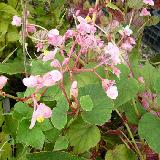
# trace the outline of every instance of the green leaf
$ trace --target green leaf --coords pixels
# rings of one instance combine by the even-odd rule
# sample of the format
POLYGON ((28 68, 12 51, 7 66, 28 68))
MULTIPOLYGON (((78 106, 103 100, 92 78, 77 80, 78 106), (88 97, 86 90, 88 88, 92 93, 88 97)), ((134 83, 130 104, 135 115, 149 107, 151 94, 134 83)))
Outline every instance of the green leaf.
POLYGON ((116 5, 110 2, 108 3, 107 3, 106 7, 108 7, 114 10, 120 10, 121 11, 116 5))
POLYGON ((95 147, 100 140, 100 132, 99 130, 95 125, 91 125, 85 122, 80 118, 78 118, 71 124, 67 132, 67 136, 71 146, 74 146, 74 152, 78 153, 82 153, 89 150, 90 148, 95 147))
MULTIPOLYGON (((125 114, 129 123, 134 124, 138 124, 139 120, 139 119, 137 115, 132 102, 128 103, 130 102, 126 103, 120 107, 119 106, 120 111, 122 108, 122 112, 125 112, 125 114)), ((143 108, 141 104, 137 102, 136 104, 135 104, 138 111, 140 115, 141 116, 146 113, 145 109, 143 108)))
POLYGON ((108 98, 101 85, 97 84, 92 84, 94 85, 88 85, 84 87, 79 89, 79 97, 89 95, 91 98, 93 103, 93 107, 92 111, 83 111, 82 114, 82 118, 87 122, 92 124, 101 125, 108 121, 110 119, 112 110, 113 108, 113 101, 109 98, 108 98))
MULTIPOLYGON (((8 14, 17 15, 18 15, 17 11, 11 6, 4 3, 0 3, 0 12, 5 12, 8 14)), ((3 13, 1 13, 1 14, 2 14, 3 13)))
POLYGON ((5 124, 3 126, 3 130, 4 132, 9 134, 13 137, 15 138, 17 132, 18 122, 17 120, 13 118, 13 115, 6 115, 5 118, 5 124))
POLYGON ((14 42, 19 40, 20 38, 20 36, 18 32, 16 31, 13 32, 13 31, 9 32, 7 34, 7 40, 10 42, 14 42))
POLYGON ((146 87, 152 89, 154 88, 154 86, 157 76, 158 76, 160 75, 156 73, 158 73, 158 70, 150 64, 149 63, 148 61, 142 68, 140 71, 141 72, 141 76, 144 78, 146 87))
POLYGON ((57 102, 57 106, 53 109, 52 118, 51 116, 51 121, 55 128, 59 129, 60 130, 65 127, 65 126, 67 122, 67 112, 69 108, 68 104, 65 98, 66 97, 61 97, 57 102))
POLYGON ((80 104, 83 110, 87 111, 91 111, 93 107, 93 103, 91 97, 88 95, 80 97, 80 104))
POLYGON ((117 86, 119 95, 118 96, 116 100, 115 101, 115 107, 118 107, 127 102, 133 98, 135 97, 138 92, 139 89, 138 84, 136 80, 132 78, 128 79, 130 80, 126 79, 125 80, 123 79, 117 82, 117 86))
POLYGON ((58 100, 60 96, 61 97, 62 96, 62 92, 60 88, 56 85, 49 87, 45 94, 44 93, 43 97, 41 97, 43 101, 51 101, 58 100))
POLYGON ((24 63, 20 61, 15 61, 11 63, 3 63, 5 64, 0 63, 0 73, 5 73, 11 75, 19 73, 24 73, 24 63))
POLYGON ((12 150, 11 145, 8 141, 10 140, 10 136, 9 135, 4 133, 5 132, 1 132, 0 135, 0 158, 1 160, 5 160, 10 159, 10 158, 12 154, 12 150))
POLYGON ((52 130, 48 130, 44 132, 46 139, 50 142, 55 142, 58 137, 60 133, 60 131, 58 129, 54 128, 50 129, 52 130))
POLYGON ((3 21, 4 22, 0 21, 0 34, 5 34, 6 33, 8 29, 8 25, 10 25, 8 23, 3 21))
MULTIPOLYGON (((73 74, 74 79, 78 81, 78 86, 81 87, 85 86, 86 85, 99 83, 100 81, 98 77, 94 74, 91 72, 83 72, 81 73, 73 74)), ((99 67, 96 71, 101 77, 105 77, 104 67, 103 69, 103 67, 99 67)), ((92 68, 96 66, 96 64, 94 63, 89 63, 89 64, 84 67, 87 68, 92 68)))
POLYGON ((76 156, 66 152, 56 151, 54 152, 42 152, 30 154, 27 155, 28 160, 45 160, 43 159, 48 160, 87 160, 87 159, 80 157, 76 156))
POLYGON ((44 63, 42 60, 33 60, 31 64, 31 71, 30 71, 32 75, 42 75, 54 69, 53 68, 53 67, 50 66, 50 62, 49 61, 44 63))
POLYGON ((126 147, 124 144, 119 144, 121 145, 116 146, 114 150, 108 150, 106 156, 105 155, 105 160, 137 160, 137 158, 135 154, 130 150, 127 148, 126 147))
POLYGON ((157 97, 157 103, 159 107, 160 105, 160 97, 157 97))
POLYGON ((56 151, 66 149, 68 148, 68 143, 69 145, 68 139, 64 136, 60 136, 56 141, 54 147, 54 151, 56 151))
MULTIPOLYGON (((156 93, 160 93, 160 76, 157 76, 155 81, 154 88, 155 92, 156 90, 156 93)), ((159 74, 158 71, 157 73, 159 74)))
POLYGON ((36 88, 27 88, 25 92, 24 93, 24 97, 29 97, 30 96, 35 92, 36 88))
POLYGON ((49 119, 43 119, 45 120, 41 123, 36 124, 39 125, 42 131, 44 131, 51 130, 53 127, 49 119))
POLYGON ((42 148, 44 143, 45 137, 45 136, 42 131, 40 127, 37 125, 36 125, 31 129, 29 129, 30 122, 24 119, 24 120, 21 121, 19 125, 19 127, 17 131, 16 141, 23 144, 27 146, 31 146, 37 148, 42 148))
POLYGON ((144 115, 141 119, 138 126, 138 132, 141 138, 146 140, 149 145, 155 152, 160 153, 160 143, 159 139, 160 131, 160 118, 155 116, 155 115, 148 113, 144 115))
POLYGON ((13 117, 18 120, 21 120, 23 118, 31 119, 32 115, 33 109, 29 107, 26 103, 18 102, 14 105, 14 108, 13 117))
POLYGON ((130 8, 139 9, 143 7, 144 3, 143 4, 142 0, 133 0, 135 1, 131 0, 128 0, 127 3, 128 7, 130 8))

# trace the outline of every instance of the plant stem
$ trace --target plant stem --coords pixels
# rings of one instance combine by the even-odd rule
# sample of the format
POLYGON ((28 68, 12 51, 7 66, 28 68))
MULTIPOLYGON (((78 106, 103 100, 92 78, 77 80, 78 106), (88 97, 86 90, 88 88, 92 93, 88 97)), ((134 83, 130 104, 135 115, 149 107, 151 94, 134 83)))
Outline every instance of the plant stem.
POLYGON ((27 1, 25 0, 21 0, 22 10, 23 10, 22 25, 22 44, 23 50, 24 60, 24 64, 25 72, 27 75, 26 61, 27 61, 26 56, 26 46, 25 48, 26 42, 26 23, 27 17, 26 19, 27 15, 27 1))
POLYGON ((136 114, 138 118, 140 118, 140 114, 138 109, 137 108, 134 97, 132 100, 134 109, 136 114))
POLYGON ((31 98, 30 96, 25 98, 21 98, 13 96, 2 91, 0 91, 0 96, 5 97, 7 97, 15 100, 18 101, 24 102, 31 98))
POLYGON ((124 121, 122 116, 120 112, 116 109, 117 114, 120 116, 123 121, 124 124, 131 138, 134 145, 139 156, 140 160, 144 160, 144 158, 137 145, 133 135, 128 124, 124 121))

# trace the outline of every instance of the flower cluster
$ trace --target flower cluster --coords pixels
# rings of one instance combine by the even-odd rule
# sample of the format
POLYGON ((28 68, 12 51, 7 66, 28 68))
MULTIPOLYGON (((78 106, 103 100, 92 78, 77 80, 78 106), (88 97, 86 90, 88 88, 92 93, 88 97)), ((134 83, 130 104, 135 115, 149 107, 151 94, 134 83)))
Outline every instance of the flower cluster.
POLYGON ((33 87, 41 88, 45 86, 51 86, 56 84, 56 82, 60 81, 62 79, 62 75, 58 70, 54 70, 45 74, 41 77, 39 76, 35 76, 31 75, 30 77, 26 78, 23 79, 23 81, 24 85, 28 87, 32 87, 35 88, 33 87))

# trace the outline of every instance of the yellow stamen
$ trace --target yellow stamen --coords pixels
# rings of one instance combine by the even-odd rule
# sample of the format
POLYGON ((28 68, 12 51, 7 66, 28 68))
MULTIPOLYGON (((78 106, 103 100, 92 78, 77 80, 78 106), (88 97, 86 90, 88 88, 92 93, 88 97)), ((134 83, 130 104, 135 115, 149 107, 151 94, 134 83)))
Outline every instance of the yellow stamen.
POLYGON ((86 16, 85 21, 86 19, 87 23, 91 22, 93 20, 89 17, 91 16, 86 16))
POLYGON ((37 120, 40 124, 41 123, 44 121, 44 117, 38 117, 37 120))
POLYGON ((43 54, 46 55, 47 55, 49 51, 46 50, 45 49, 43 54))

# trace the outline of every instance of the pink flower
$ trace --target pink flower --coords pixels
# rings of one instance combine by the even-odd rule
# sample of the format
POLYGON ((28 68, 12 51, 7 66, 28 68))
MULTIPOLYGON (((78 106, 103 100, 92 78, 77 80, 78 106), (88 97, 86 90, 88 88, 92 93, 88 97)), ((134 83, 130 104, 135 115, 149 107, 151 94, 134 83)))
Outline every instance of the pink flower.
POLYGON ((116 44, 114 44, 110 42, 109 42, 107 46, 103 49, 105 49, 105 54, 109 54, 111 57, 112 62, 115 66, 116 65, 121 63, 120 56, 120 51, 116 44))
POLYGON ((77 81, 73 81, 73 82, 70 89, 70 95, 74 97, 78 97, 78 92, 77 81))
POLYGON ((112 68, 113 72, 113 74, 115 74, 119 79, 120 77, 120 75, 121 71, 117 68, 113 66, 112 68))
POLYGON ((47 106, 45 104, 41 103, 38 105, 37 102, 34 102, 34 111, 32 115, 31 123, 29 129, 32 129, 35 125, 36 121, 41 122, 39 123, 43 122, 45 118, 50 118, 52 115, 52 110, 47 106))
POLYGON ((55 85, 56 82, 62 79, 62 74, 57 70, 53 70, 53 71, 46 73, 43 77, 43 82, 44 86, 50 86, 55 85))
POLYGON ((57 29, 53 29, 49 31, 48 34, 48 43, 54 46, 61 46, 63 42, 63 37, 61 36, 59 36, 59 31, 57 29))
POLYGON ((37 52, 38 52, 43 49, 43 43, 40 42, 36 44, 38 45, 34 46, 37 48, 37 52))
POLYGON ((150 12, 145 8, 144 7, 141 11, 140 16, 151 16, 150 12))
POLYGON ((119 33, 123 36, 129 36, 134 32, 129 28, 128 24, 126 27, 119 31, 119 33))
POLYGON ((105 79, 103 79, 102 82, 102 86, 108 97, 112 99, 116 99, 118 95, 118 91, 116 86, 114 85, 115 83, 116 82, 111 80, 105 79))
POLYGON ((69 63, 70 57, 69 59, 68 57, 64 59, 62 63, 62 66, 67 65, 69 63))
POLYGON ((47 54, 43 56, 43 60, 44 62, 54 59, 55 56, 58 50, 58 48, 54 48, 56 49, 53 51, 51 51, 47 52, 47 54))
POLYGON ((0 75, 0 90, 6 85, 8 78, 2 75, 1 77, 0 75))
POLYGON ((103 42, 98 39, 98 41, 94 35, 88 35, 88 34, 84 36, 83 37, 80 33, 77 37, 77 39, 76 39, 78 43, 81 47, 81 50, 85 51, 83 52, 85 53, 89 47, 91 49, 96 49, 98 47, 102 47, 103 46, 103 42))
POLYGON ((118 27, 119 26, 119 22, 117 20, 113 20, 110 25, 111 29, 114 29, 118 27))
POLYGON ((72 30, 68 29, 70 30, 67 30, 66 34, 65 32, 65 37, 66 39, 71 38, 74 36, 75 36, 76 32, 72 30))
POLYGON ((112 99, 116 99, 118 95, 118 91, 116 86, 110 86, 107 91, 106 93, 108 97, 112 99))
POLYGON ((51 62, 51 66, 57 68, 61 67, 61 66, 60 62, 56 59, 55 59, 51 62))
POLYGON ((126 51, 130 51, 129 52, 131 51, 133 47, 130 43, 126 42, 127 43, 122 43, 121 48, 126 51))
POLYGON ((34 25, 28 24, 27 25, 27 32, 32 33, 36 32, 36 27, 34 25))
POLYGON ((31 75, 30 77, 26 78, 23 79, 23 84, 28 87, 32 88, 36 87, 41 88, 43 87, 43 79, 39 76, 35 76, 31 75))
POLYGON ((121 48, 126 51, 129 51, 129 53, 132 49, 134 44, 136 44, 135 39, 131 37, 127 37, 127 39, 125 39, 124 43, 121 44, 121 48))
POLYGON ((128 43, 133 45, 137 43, 136 42, 134 38, 130 37, 128 37, 126 41, 128 43))
POLYGON ((150 92, 144 92, 142 95, 142 101, 141 101, 143 106, 145 109, 149 108, 152 101, 154 97, 154 95, 150 92))
POLYGON ((21 17, 19 17, 15 15, 14 17, 13 15, 13 19, 11 23, 11 24, 17 26, 21 26, 22 23, 21 20, 22 22, 21 17))
POLYGON ((152 0, 143 0, 144 3, 152 6, 154 5, 154 1, 152 0))
POLYGON ((77 18, 80 23, 77 27, 78 32, 83 35, 87 34, 86 33, 90 34, 94 34, 96 31, 96 27, 95 29, 94 25, 90 24, 88 24, 86 20, 80 16, 77 17, 77 18))
POLYGON ((108 87, 114 85, 115 83, 115 81, 114 80, 102 79, 102 86, 105 91, 107 91, 108 87))
POLYGON ((142 78, 144 77, 138 77, 138 81, 143 84, 145 83, 144 79, 142 78))

